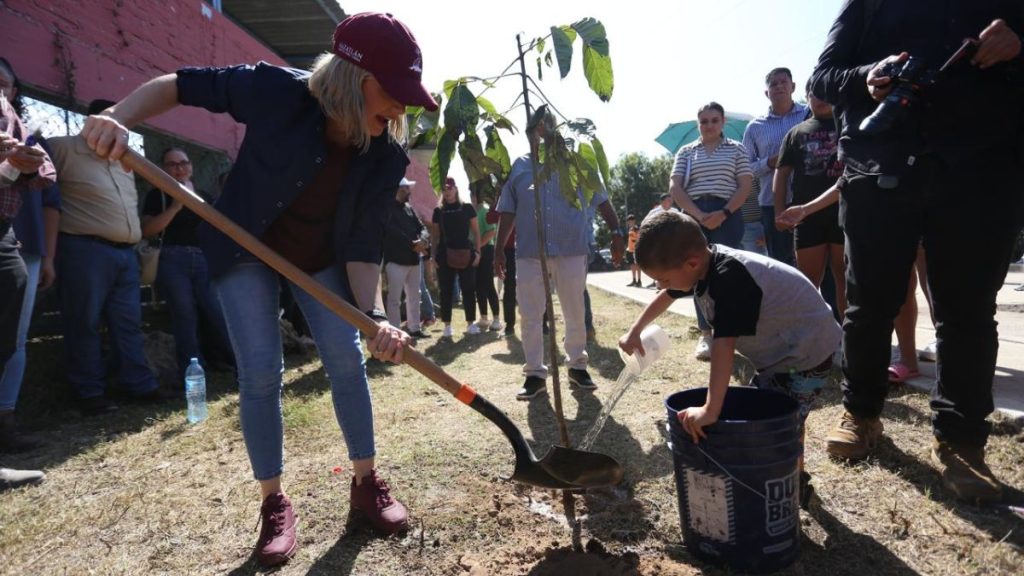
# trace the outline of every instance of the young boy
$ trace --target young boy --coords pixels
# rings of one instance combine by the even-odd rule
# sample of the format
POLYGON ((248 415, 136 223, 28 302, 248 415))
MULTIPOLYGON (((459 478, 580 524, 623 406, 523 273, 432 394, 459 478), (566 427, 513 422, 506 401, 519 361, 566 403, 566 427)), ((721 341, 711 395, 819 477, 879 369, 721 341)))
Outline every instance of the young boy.
MULTIPOLYGON (((707 243, 699 224, 689 216, 666 211, 645 220, 641 226, 635 252, 637 263, 643 272, 655 280, 662 289, 618 343, 625 353, 643 352, 640 335, 644 327, 667 309, 674 299, 691 293, 712 327, 711 365, 707 399, 703 406, 687 408, 678 415, 682 427, 696 443, 707 435, 702 428, 718 421, 732 372, 734 352, 739 352, 751 361, 757 371, 754 382, 758 387, 782 392, 797 400, 803 422, 831 370, 832 356, 841 341, 841 329, 817 290, 804 275, 794 268, 761 255, 707 243)), ((804 473, 801 459, 801 486, 805 487, 810 475, 804 473)), ((809 490, 802 489, 801 498, 809 497, 809 490)))
POLYGON ((627 217, 627 228, 628 238, 625 256, 625 261, 629 264, 631 272, 631 282, 626 286, 633 287, 641 287, 640 270, 636 262, 635 253, 635 248, 639 233, 639 228, 636 223, 636 216, 630 213, 627 217))

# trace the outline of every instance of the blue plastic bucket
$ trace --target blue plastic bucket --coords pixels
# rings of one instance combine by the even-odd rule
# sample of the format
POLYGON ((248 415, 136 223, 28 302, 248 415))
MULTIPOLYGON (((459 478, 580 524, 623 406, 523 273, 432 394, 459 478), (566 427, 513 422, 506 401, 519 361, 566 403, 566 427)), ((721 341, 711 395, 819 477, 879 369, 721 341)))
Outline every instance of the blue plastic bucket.
POLYGON ((782 393, 747 387, 729 387, 718 422, 705 428, 708 437, 696 445, 678 422, 677 414, 686 408, 704 406, 707 388, 699 388, 671 394, 666 401, 683 540, 689 551, 697 557, 744 572, 767 572, 782 569, 795 561, 799 554, 799 458, 802 453, 798 402, 782 393))

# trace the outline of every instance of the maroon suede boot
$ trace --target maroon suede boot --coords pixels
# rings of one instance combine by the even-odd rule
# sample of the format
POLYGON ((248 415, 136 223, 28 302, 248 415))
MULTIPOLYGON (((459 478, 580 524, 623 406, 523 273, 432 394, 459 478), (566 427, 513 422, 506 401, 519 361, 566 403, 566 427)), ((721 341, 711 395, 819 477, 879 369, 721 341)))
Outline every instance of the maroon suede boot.
POLYGON ((352 512, 364 515, 375 529, 388 535, 393 534, 407 528, 408 524, 408 513, 404 505, 392 497, 389 493, 390 489, 385 481, 377 475, 376 470, 372 470, 369 475, 363 477, 362 483, 358 485, 354 476, 351 483, 350 508, 352 512))
POLYGON ((293 556, 297 547, 296 540, 296 530, 297 520, 290 501, 282 492, 269 495, 265 498, 261 507, 261 520, 262 526, 255 550, 257 561, 264 567, 274 566, 283 563, 293 556))

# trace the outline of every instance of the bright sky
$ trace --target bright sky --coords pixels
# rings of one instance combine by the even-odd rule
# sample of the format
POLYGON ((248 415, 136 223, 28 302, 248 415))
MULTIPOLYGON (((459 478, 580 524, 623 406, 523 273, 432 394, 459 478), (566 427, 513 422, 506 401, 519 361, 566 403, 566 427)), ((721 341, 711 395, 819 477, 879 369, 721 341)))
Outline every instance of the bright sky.
MULTIPOLYGON (((462 76, 494 77, 517 57, 516 34, 522 32, 523 42, 549 34, 549 26, 568 24, 588 16, 601 21, 607 30, 616 85, 611 102, 603 103, 590 90, 583 75, 579 39, 574 44, 574 57, 569 76, 560 81, 557 68, 545 68, 541 88, 559 111, 570 118, 581 117, 592 119, 612 165, 620 155, 634 151, 655 155, 667 152, 653 141, 669 123, 694 119, 698 106, 715 99, 727 110, 759 116, 768 109, 762 78, 775 66, 787 66, 793 71, 799 97, 843 0, 678 0, 671 2, 520 0, 498 3, 464 0, 425 2, 421 0, 338 0, 348 14, 366 11, 389 11, 408 26, 422 46, 425 85, 433 91, 440 91, 444 81, 462 76)), ((521 86, 518 77, 508 77, 484 95, 502 112, 511 107, 521 86)), ((513 138, 501 133, 513 156, 525 152, 528 146, 520 132, 513 138)), ((506 114, 519 128, 525 124, 525 113, 521 107, 506 114)), ((527 55, 527 73, 536 78, 536 52, 527 55)), ((481 83, 469 85, 474 94, 480 94, 481 83)), ((460 168, 452 175, 465 182, 460 168)))

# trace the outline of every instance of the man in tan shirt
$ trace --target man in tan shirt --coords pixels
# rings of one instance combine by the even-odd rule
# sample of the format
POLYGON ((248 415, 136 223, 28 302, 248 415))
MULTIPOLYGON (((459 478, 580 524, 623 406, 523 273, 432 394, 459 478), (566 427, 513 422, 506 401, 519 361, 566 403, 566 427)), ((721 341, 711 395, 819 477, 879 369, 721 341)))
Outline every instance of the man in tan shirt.
MULTIPOLYGON (((105 397, 106 371, 101 351, 100 324, 105 321, 110 333, 116 364, 119 387, 129 399, 147 402, 162 401, 164 397, 152 372, 147 364, 143 349, 138 261, 133 247, 141 238, 137 193, 133 177, 119 163, 97 158, 79 136, 48 138, 61 188, 62 214, 58 247, 58 262, 62 311, 69 383, 79 399, 81 409, 86 415, 116 411, 117 405, 105 397)), ((108 101, 94 101, 88 109, 91 116, 114 104, 108 101)))

